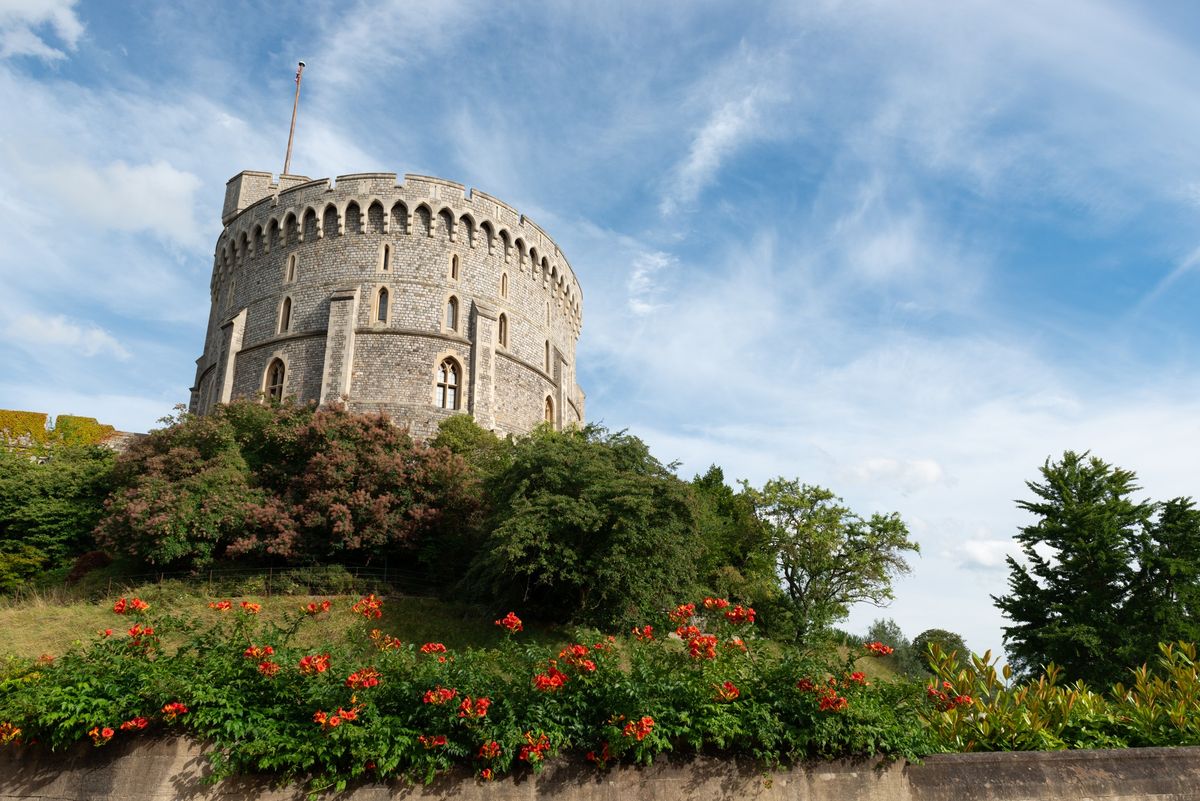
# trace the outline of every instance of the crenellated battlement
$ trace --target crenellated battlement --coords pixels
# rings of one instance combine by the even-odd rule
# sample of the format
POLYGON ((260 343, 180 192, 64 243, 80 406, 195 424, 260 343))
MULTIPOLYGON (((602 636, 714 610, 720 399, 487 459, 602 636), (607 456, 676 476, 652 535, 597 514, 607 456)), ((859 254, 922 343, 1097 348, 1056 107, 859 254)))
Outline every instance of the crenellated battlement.
POLYGON ((432 236, 441 220, 452 243, 462 237, 471 249, 485 244, 490 253, 495 247, 514 248, 521 263, 531 257, 544 272, 543 280, 552 294, 561 296, 581 324, 583 294, 573 270, 557 244, 536 222, 497 198, 463 184, 431 176, 405 174, 400 181, 397 173, 357 173, 318 179, 286 174, 276 181, 270 172, 244 171, 228 181, 222 221, 226 227, 218 241, 213 286, 214 291, 227 267, 254 251, 256 242, 269 249, 271 231, 285 241, 289 225, 296 225, 298 243, 312 236, 322 239, 329 235, 345 236, 347 214, 369 215, 377 205, 383 216, 383 233, 389 233, 399 203, 404 231, 412 231, 421 212, 428 215, 427 235, 432 236), (312 231, 306 221, 313 220, 312 231))
POLYGON ((204 354, 198 361, 192 408, 200 414, 233 397, 261 394, 322 403, 340 399, 352 408, 386 410, 421 436, 435 432, 438 419, 467 410, 484 426, 504 433, 522 433, 545 419, 558 426, 582 423, 585 397, 575 378, 575 348, 582 326, 582 292, 571 264, 545 230, 507 203, 460 183, 425 175, 372 172, 321 178, 246 170, 228 181, 211 282, 212 307, 204 354))

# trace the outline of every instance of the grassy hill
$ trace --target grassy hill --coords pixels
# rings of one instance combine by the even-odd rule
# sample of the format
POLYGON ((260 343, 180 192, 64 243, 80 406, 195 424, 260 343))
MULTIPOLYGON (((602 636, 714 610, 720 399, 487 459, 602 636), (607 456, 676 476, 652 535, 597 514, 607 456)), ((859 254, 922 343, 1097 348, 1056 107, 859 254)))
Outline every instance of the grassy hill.
MULTIPOLYGON (((286 616, 312 602, 333 601, 332 609, 323 625, 301 629, 296 643, 317 649, 344 642, 347 634, 360 619, 349 609, 362 594, 262 593, 239 594, 210 592, 205 580, 169 580, 116 589, 111 596, 106 591, 105 574, 100 573, 87 584, 73 589, 61 588, 29 592, 20 597, 0 601, 0 629, 7 635, 0 644, 0 658, 33 659, 44 655, 57 656, 95 640, 105 628, 120 634, 129 622, 111 611, 117 597, 139 597, 151 604, 153 617, 176 616, 187 617, 209 614, 208 603, 219 600, 244 601, 262 604, 261 620, 281 624, 286 616)), ((493 621, 509 610, 491 610, 429 598, 382 592, 385 599, 382 618, 376 624, 381 631, 408 643, 441 642, 451 649, 495 647, 504 637, 493 621)), ((526 643, 558 647, 579 640, 577 628, 528 623, 524 637, 526 643)), ((886 658, 861 660, 859 667, 872 679, 884 679, 895 675, 886 658)), ((833 659, 845 659, 848 649, 839 646, 833 659)), ((761 641, 761 648, 778 649, 772 641, 761 641)), ((585 639, 599 637, 601 632, 587 631, 585 639)), ((256 582, 241 580, 242 586, 256 582)))

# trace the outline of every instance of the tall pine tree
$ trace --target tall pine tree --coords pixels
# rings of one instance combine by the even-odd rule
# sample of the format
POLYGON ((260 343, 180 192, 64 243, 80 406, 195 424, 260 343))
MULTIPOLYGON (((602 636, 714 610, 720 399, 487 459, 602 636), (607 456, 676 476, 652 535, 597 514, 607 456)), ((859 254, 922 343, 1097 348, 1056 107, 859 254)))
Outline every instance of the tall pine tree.
POLYGON ((1117 468, 1089 455, 1067 452, 1057 464, 1048 460, 1041 470, 1043 482, 1026 482, 1036 499, 1017 504, 1038 517, 1034 524, 1022 528, 1017 538, 1023 547, 1025 565, 1009 557, 1009 594, 993 599, 1014 625, 1004 628, 1006 646, 1014 666, 1029 676, 1051 661, 1064 668, 1068 675, 1097 685, 1127 679, 1126 671, 1153 658, 1160 642, 1200 640, 1200 512, 1190 498, 1174 498, 1161 504, 1131 499, 1138 490, 1135 473, 1117 468))
POLYGON ((1135 502, 1131 496, 1140 489, 1133 472, 1117 468, 1095 457, 1067 451, 1060 462, 1047 461, 1041 469, 1042 482, 1026 482, 1036 499, 1017 503, 1038 519, 1018 533, 1026 565, 1009 556, 1009 594, 992 598, 1013 624, 1004 628, 1005 647, 1015 668, 1029 676, 1051 661, 1062 667, 1068 676, 1100 685, 1124 679, 1123 670, 1148 658, 1142 637, 1133 636, 1142 603, 1134 595, 1139 586, 1139 561, 1148 549, 1148 529, 1155 507, 1148 501, 1135 502))

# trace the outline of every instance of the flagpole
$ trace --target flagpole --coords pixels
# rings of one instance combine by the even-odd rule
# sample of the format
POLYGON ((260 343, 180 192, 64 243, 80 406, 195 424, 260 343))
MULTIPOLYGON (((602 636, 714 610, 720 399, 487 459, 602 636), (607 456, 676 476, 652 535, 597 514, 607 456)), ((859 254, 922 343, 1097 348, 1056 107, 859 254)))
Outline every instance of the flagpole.
POLYGON ((305 65, 305 61, 299 61, 295 79, 296 87, 287 148, 283 170, 283 174, 288 174, 290 163, 295 128, 302 75, 305 65))

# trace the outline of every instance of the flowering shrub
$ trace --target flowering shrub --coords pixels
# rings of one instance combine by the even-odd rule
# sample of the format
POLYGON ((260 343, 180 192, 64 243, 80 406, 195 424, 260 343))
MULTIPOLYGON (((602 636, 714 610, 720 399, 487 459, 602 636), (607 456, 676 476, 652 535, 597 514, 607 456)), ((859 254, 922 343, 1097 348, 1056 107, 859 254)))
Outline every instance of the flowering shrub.
MULTIPOLYGON (((633 635, 620 639, 581 634, 574 642, 549 649, 524 644, 520 619, 512 612, 496 622, 506 634, 498 648, 449 651, 442 642, 404 643, 374 626, 385 601, 371 597, 334 601, 360 616, 349 643, 317 652, 294 641, 302 626, 326 626, 323 605, 293 607, 280 624, 261 614, 211 614, 151 618, 126 603, 141 618, 127 636, 102 636, 48 664, 31 663, 0 679, 0 742, 11 746, 35 739, 56 750, 83 740, 101 748, 116 740, 167 730, 211 742, 216 776, 260 771, 309 780, 312 791, 343 788, 352 780, 404 777, 426 781, 456 765, 467 765, 484 781, 517 770, 537 770, 553 754, 586 754, 599 769, 619 761, 647 763, 663 752, 719 749, 776 764, 816 755, 921 754, 936 748, 916 718, 927 706, 923 686, 868 681, 850 664, 827 666, 756 638, 749 609, 732 603, 683 604, 637 626, 633 635), (654 628, 665 626, 672 635, 654 638, 654 628)), ((244 609, 239 601, 214 601, 213 609, 244 609)))

